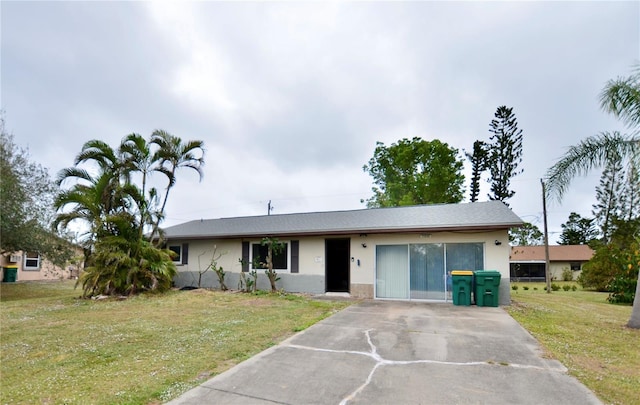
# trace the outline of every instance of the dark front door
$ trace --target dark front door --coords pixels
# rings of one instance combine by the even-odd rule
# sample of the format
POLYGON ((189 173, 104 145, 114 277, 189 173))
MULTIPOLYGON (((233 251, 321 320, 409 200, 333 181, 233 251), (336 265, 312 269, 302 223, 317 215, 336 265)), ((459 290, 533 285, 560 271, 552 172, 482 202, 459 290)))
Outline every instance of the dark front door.
POLYGON ((350 239, 325 239, 326 275, 326 292, 349 292, 349 285, 350 281, 349 277, 350 265, 350 239))

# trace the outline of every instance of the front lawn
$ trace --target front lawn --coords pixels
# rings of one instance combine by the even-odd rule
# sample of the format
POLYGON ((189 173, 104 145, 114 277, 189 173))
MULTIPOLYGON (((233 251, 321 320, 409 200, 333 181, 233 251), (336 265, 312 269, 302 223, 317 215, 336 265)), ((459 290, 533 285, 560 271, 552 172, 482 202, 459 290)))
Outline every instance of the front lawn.
POLYGON ((162 295, 142 295, 123 300, 111 299, 100 301, 78 299, 81 290, 74 290, 71 282, 3 283, 0 289, 1 360, 0 365, 1 384, 0 402, 4 404, 34 403, 61 404, 147 404, 167 401, 272 345, 349 305, 345 302, 319 301, 294 295, 226 293, 206 290, 172 291, 162 295))
MULTIPOLYGON (((509 313, 538 339, 549 355, 563 363, 571 373, 593 391, 607 404, 640 404, 640 330, 634 330, 624 327, 630 318, 631 306, 612 305, 606 301, 608 294, 581 290, 574 291, 561 289, 548 294, 544 290, 544 283, 511 283, 518 286, 517 290, 511 290, 512 305, 508 308, 509 313), (524 291, 525 286, 530 288, 524 291)), ((558 281, 558 285, 571 284, 558 281)))

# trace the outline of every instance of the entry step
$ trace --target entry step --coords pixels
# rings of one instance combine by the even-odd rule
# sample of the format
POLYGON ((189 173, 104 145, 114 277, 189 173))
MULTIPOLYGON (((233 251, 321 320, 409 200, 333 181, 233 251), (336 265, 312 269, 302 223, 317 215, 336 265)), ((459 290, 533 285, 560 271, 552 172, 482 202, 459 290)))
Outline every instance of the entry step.
POLYGON ((351 297, 350 293, 346 292, 326 292, 325 295, 329 297, 338 297, 349 298, 351 297))

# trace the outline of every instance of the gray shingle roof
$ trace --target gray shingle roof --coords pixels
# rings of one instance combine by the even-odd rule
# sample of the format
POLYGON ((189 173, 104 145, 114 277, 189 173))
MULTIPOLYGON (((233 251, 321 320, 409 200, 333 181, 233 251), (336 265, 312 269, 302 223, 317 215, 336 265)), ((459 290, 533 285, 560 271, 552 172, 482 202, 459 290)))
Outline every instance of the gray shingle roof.
POLYGON ((196 220, 165 228, 166 238, 173 239, 236 238, 243 237, 323 235, 334 235, 358 233, 381 233, 420 232, 458 230, 481 230, 504 229, 522 225, 523 221, 505 205, 498 201, 472 203, 432 205, 341 211, 289 214, 215 219, 209 220, 196 220))

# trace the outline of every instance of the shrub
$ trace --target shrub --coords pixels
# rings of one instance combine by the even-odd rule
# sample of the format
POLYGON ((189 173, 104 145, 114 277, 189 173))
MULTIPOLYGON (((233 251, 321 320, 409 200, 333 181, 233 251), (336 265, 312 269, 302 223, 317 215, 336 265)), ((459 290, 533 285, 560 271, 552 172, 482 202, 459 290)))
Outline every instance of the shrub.
POLYGON ((512 290, 517 291, 519 287, 517 286, 519 285, 512 285, 511 288, 512 290))
POLYGON ((536 287, 533 288, 535 292, 536 291, 539 289, 536 287))
POLYGON ((625 266, 624 257, 624 250, 619 246, 615 244, 601 245, 596 247, 594 255, 591 260, 584 265, 581 273, 577 281, 584 288, 593 289, 599 291, 609 291, 609 287, 613 281, 625 266))
POLYGON ((529 287, 527 286, 523 286, 523 290, 529 290, 529 287))
POLYGON ((640 248, 639 248, 629 253, 626 258, 627 264, 622 272, 614 278, 612 282, 608 286, 608 290, 611 291, 607 300, 612 303, 624 303, 633 304, 638 278, 638 272, 640 268, 640 248))
POLYGON ((569 268, 565 268, 562 272, 562 280, 565 281, 573 281, 573 271, 569 268))
POLYGON ((571 287, 572 292, 573 291, 577 291, 577 287, 578 286, 574 285, 572 286, 571 287))
POLYGON ((560 286, 558 284, 554 283, 552 283, 551 286, 552 291, 556 291, 560 290, 560 286))
POLYGON ((571 288, 571 286, 569 285, 563 285, 562 288, 564 291, 569 291, 571 288))

